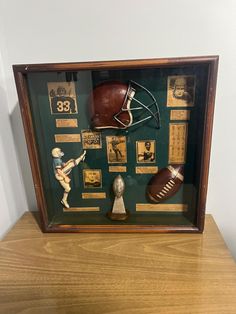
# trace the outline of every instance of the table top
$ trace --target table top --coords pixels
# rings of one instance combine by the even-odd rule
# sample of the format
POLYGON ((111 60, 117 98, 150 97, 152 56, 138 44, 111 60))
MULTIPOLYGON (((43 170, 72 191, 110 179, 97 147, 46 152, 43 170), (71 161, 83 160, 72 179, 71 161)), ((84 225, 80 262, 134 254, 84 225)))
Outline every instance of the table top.
POLYGON ((236 313, 236 265, 225 244, 213 219, 210 215, 206 215, 206 225, 204 234, 100 234, 43 234, 40 229, 36 214, 27 212, 23 216, 0 244, 0 313, 8 314, 15 313, 29 314, 48 313, 52 314, 57 313, 77 313, 81 314, 100 313, 112 314, 125 313, 153 313, 184 314, 205 313, 236 313))

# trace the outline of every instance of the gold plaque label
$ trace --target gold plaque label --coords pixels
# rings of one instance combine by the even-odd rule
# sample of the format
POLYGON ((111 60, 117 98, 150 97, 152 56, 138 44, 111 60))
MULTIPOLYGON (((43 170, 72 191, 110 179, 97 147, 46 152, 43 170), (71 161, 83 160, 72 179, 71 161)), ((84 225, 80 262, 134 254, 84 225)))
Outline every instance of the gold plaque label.
POLYGON ((188 124, 186 123, 179 123, 173 124, 175 123, 170 123, 169 128, 169 163, 181 164, 185 164, 186 154, 187 134, 188 128, 188 124))
POLYGON ((102 192, 97 192, 99 193, 82 193, 82 198, 85 199, 105 199, 106 197, 106 193, 102 192))
POLYGON ((77 119, 56 119, 56 127, 59 128, 73 128, 78 127, 78 123, 77 119))
POLYGON ((170 120, 189 120, 190 118, 190 110, 171 110, 170 113, 170 120))
POLYGON ((158 167, 156 166, 148 166, 142 167, 138 166, 140 167, 136 167, 136 174, 156 174, 158 171, 158 167))
POLYGON ((186 204, 152 204, 146 203, 148 204, 136 204, 136 211, 155 211, 160 212, 158 211, 175 212, 182 212, 187 211, 188 207, 188 205, 186 204))
POLYGON ((81 142, 81 138, 80 134, 55 134, 55 141, 56 143, 67 142, 81 142))
POLYGON ((98 207, 72 207, 68 208, 63 208, 63 211, 66 212, 95 212, 100 211, 100 208, 98 207))
POLYGON ((109 172, 126 172, 127 171, 127 167, 125 166, 109 166, 109 172))

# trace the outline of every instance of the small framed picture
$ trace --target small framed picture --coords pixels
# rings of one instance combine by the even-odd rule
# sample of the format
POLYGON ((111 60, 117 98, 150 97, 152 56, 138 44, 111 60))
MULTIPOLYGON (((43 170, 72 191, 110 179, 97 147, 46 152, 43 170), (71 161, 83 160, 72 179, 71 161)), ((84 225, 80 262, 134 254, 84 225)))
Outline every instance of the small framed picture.
POLYGON ((107 151, 107 155, 108 163, 126 163, 127 161, 127 156, 126 137, 124 136, 106 136, 107 151))
POLYGON ((186 76, 181 75, 177 76, 169 76, 168 78, 167 99, 167 107, 190 107, 194 106, 195 90, 195 76, 186 76))
POLYGON ((84 149, 98 149, 102 148, 101 133, 101 132, 89 130, 83 130, 81 131, 82 137, 82 144, 84 149))
POLYGON ((78 113, 78 109, 77 104, 75 89, 75 83, 73 82, 49 82, 48 84, 47 82, 48 90, 48 95, 50 104, 51 114, 74 114, 78 113))
POLYGON ((155 163, 156 161, 156 144, 155 140, 144 140, 140 141, 136 141, 136 162, 139 163, 155 163))
POLYGON ((100 169, 84 169, 83 172, 84 189, 85 188, 101 188, 102 186, 102 174, 100 169))

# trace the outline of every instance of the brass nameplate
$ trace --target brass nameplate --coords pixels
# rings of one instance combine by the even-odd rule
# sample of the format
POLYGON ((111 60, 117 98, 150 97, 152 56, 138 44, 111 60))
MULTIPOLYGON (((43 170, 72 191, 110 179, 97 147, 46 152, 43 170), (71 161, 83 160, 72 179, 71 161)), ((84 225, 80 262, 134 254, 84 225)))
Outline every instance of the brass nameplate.
POLYGON ((171 110, 170 113, 170 120, 190 120, 190 110, 171 110))
POLYGON ((68 208, 63 208, 63 211, 66 212, 95 212, 100 211, 100 208, 98 207, 72 207, 68 208))
POLYGON ((138 166, 140 167, 136 167, 136 174, 156 174, 158 171, 158 167, 156 166, 142 166, 144 167, 138 166))
POLYGON ((127 167, 125 166, 109 166, 109 172, 126 172, 127 171, 127 167))
POLYGON ((82 193, 82 199, 105 199, 106 197, 106 193, 102 192, 98 192, 96 193, 82 193))
POLYGON ((161 211, 170 212, 184 212, 188 210, 188 205, 186 204, 150 204, 146 203, 148 204, 136 204, 136 211, 152 211, 157 212, 161 211))
POLYGON ((55 141, 56 143, 67 142, 81 142, 81 138, 80 134, 55 134, 55 141))
POLYGON ((169 128, 169 163, 180 164, 185 164, 186 154, 187 135, 188 129, 188 123, 170 123, 169 128))
POLYGON ((56 127, 59 128, 73 128, 78 127, 78 123, 77 119, 56 119, 56 127))

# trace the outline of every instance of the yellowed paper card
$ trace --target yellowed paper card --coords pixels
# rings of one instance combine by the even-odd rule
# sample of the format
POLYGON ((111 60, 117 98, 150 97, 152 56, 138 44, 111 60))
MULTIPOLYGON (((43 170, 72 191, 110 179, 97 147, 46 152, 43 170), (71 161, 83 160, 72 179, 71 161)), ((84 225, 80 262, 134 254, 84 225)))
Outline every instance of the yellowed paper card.
POLYGON ((109 172, 126 172, 127 170, 126 166, 109 166, 109 172))
POLYGON ((170 120, 189 120, 190 118, 190 110, 171 110, 170 115, 170 120))
POLYGON ((102 148, 101 132, 94 131, 90 130, 82 130, 81 135, 82 133, 82 144, 84 149, 97 149, 102 148))
POLYGON ((184 164, 186 160, 186 150, 187 140, 188 124, 186 123, 170 123, 169 128, 169 163, 180 164, 184 164))
POLYGON ((160 212, 158 211, 175 212, 183 212, 188 210, 188 205, 186 204, 152 204, 146 203, 148 204, 136 204, 136 211, 155 211, 160 212))
POLYGON ((195 76, 188 76, 181 75, 177 76, 170 76, 168 77, 167 98, 167 107, 191 107, 194 105, 195 91, 195 76))
POLYGON ((50 82, 47 84, 48 88, 48 94, 51 112, 51 114, 74 114, 78 113, 77 100, 75 89, 75 84, 72 80, 71 82, 50 82))
POLYGON ((85 199, 105 199, 106 197, 106 193, 102 192, 97 192, 99 193, 82 193, 82 198, 85 199))
POLYGON ((80 134, 55 134, 55 141, 56 143, 67 142, 81 142, 81 138, 80 134))
POLYGON ((143 140, 141 141, 136 141, 136 162, 139 163, 156 163, 156 144, 155 140, 143 140))
POLYGON ((59 128, 73 128, 78 127, 78 123, 77 119, 56 119, 56 127, 59 128))
POLYGON ((107 154, 108 163, 126 163, 127 161, 127 154, 126 141, 126 137, 124 136, 106 136, 107 154))
POLYGON ((83 169, 83 176, 84 188, 101 188, 102 186, 102 173, 100 169, 83 169))
POLYGON ((158 167, 156 166, 143 166, 145 167, 138 166, 140 167, 136 167, 136 174, 156 174, 158 171, 158 167))
POLYGON ((89 212, 87 211, 91 212, 95 212, 100 211, 100 208, 98 207, 71 207, 69 208, 63 208, 63 211, 66 212, 89 212))

